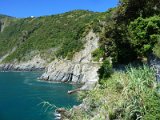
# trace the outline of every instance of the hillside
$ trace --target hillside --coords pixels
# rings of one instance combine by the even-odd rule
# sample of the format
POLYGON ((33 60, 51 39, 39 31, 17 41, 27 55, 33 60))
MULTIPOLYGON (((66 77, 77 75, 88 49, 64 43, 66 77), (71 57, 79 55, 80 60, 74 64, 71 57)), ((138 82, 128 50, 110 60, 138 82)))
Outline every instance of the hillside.
POLYGON ((102 22, 97 22, 93 24, 94 29, 99 34, 100 38, 99 43, 99 47, 92 54, 94 61, 98 61, 102 60, 101 68, 98 70, 99 78, 99 82, 93 90, 89 91, 83 91, 79 92, 79 99, 82 100, 82 104, 67 111, 59 109, 63 119, 68 120, 111 120, 160 120, 160 95, 159 91, 160 75, 160 12, 160 0, 120 0, 119 5, 115 8, 113 8, 104 13, 102 18, 98 20, 102 22))
POLYGON ((4 59, 3 62, 10 62, 14 60, 21 61, 25 61, 29 60, 38 53, 44 59, 48 59, 63 58, 68 57, 66 58, 71 59, 74 53, 82 49, 84 44, 81 38, 84 37, 87 32, 86 26, 96 18, 99 13, 96 13, 88 11, 76 10, 77 11, 73 11, 62 14, 49 16, 45 16, 36 18, 12 19, 8 19, 11 18, 3 15, 1 15, 1 18, 9 20, 9 22, 7 26, 0 32, 0 55, 1 57, 8 53, 9 53, 9 56, 4 59))
POLYGON ((99 44, 101 46, 95 52, 94 57, 101 58, 102 56, 104 60, 110 57, 112 58, 113 65, 114 64, 124 64, 137 60, 141 60, 148 57, 148 55, 153 53, 158 57, 160 58, 160 50, 158 46, 160 45, 160 8, 157 6, 160 6, 160 2, 156 0, 150 1, 142 0, 135 2, 131 0, 120 0, 120 5, 115 8, 113 8, 109 10, 104 14, 105 18, 103 20, 105 25, 101 26, 100 27, 99 23, 95 24, 96 28, 100 28, 102 30, 99 32, 100 36, 100 40, 99 44))
POLYGON ((44 74, 39 78, 48 81, 71 83, 83 83, 84 85, 80 88, 68 92, 73 93, 79 91, 78 95, 83 104, 67 111, 67 110, 62 109, 61 118, 68 120, 131 120, 160 120, 160 96, 159 92, 160 86, 159 84, 160 78, 160 4, 159 0, 120 0, 118 6, 103 13, 97 13, 88 11, 78 10, 56 15, 31 18, 17 19, 4 16, 0 16, 2 21, 0 25, 1 30, 0 35, 0 62, 2 63, 1 70, 10 70, 10 68, 14 70, 25 70, 29 68, 38 68, 37 65, 40 64, 41 68, 46 68, 44 74))
POLYGON ((2 32, 6 26, 8 26, 10 23, 14 18, 12 17, 0 14, 0 32, 2 32))
POLYGON ((7 18, 12 19, 15 18, 7 15, 6 15, 0 14, 0 19, 7 18))

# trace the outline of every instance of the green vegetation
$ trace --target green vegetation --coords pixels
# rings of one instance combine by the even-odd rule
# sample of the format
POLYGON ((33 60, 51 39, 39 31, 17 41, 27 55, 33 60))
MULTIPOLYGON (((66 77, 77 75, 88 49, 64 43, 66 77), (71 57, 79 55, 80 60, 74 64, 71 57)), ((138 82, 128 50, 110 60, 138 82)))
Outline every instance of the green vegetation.
POLYGON ((159 120, 160 116, 160 95, 157 90, 159 89, 158 85, 155 79, 155 74, 153 70, 146 66, 142 66, 144 67, 136 67, 138 68, 128 67, 126 71, 127 72, 114 72, 114 74, 112 74, 110 78, 106 79, 104 79, 101 85, 93 90, 86 93, 84 93, 86 92, 79 94, 82 99, 85 95, 85 103, 86 104, 88 108, 83 110, 83 109, 73 109, 69 112, 72 112, 70 120, 71 119, 75 120, 77 119, 90 120, 91 118, 95 118, 92 120, 104 120, 108 118, 111 120, 119 119, 122 120, 159 120))
POLYGON ((135 51, 136 51, 137 55, 141 56, 146 55, 146 54, 151 52, 156 42, 157 44, 158 40, 159 36, 160 38, 160 17, 158 16, 155 16, 151 17, 144 19, 141 17, 138 18, 134 21, 130 23, 129 30, 131 37, 130 36, 131 41, 130 39, 132 46, 133 46, 135 51))
POLYGON ((6 27, 10 25, 11 21, 15 20, 14 19, 13 17, 2 15, 0 13, 0 31, 1 33, 4 29, 6 27))
POLYGON ((160 44, 160 37, 158 40, 158 43, 154 46, 153 51, 154 55, 156 55, 159 59, 160 57, 160 46, 159 48, 160 44))
MULTIPOLYGON (((71 59, 76 51, 77 52, 83 48, 84 41, 81 40, 91 29, 98 34, 100 38, 99 43, 99 48, 92 53, 93 60, 98 61, 103 60, 102 65, 98 72, 100 77, 99 83, 94 90, 86 92, 82 92, 78 95, 83 99, 87 109, 74 109, 70 110, 69 119, 74 120, 89 120, 93 118, 93 120, 103 120, 108 119, 113 120, 117 119, 122 120, 160 120, 160 101, 159 86, 156 81, 154 69, 153 70, 147 66, 135 67, 128 67, 125 72, 121 72, 113 71, 112 67, 118 64, 127 64, 136 60, 141 61, 149 55, 153 54, 160 59, 160 4, 159 0, 120 0, 119 5, 115 8, 110 9, 106 12, 102 13, 97 13, 86 11, 74 11, 56 15, 36 18, 14 19, 7 17, 10 21, 7 27, 0 34, 0 56, 2 56, 16 48, 14 52, 6 58, 4 62, 9 62, 15 59, 20 60, 28 60, 38 53, 44 58, 66 58, 71 59)), ((0 16, 0 19, 4 19, 6 16, 0 16)))
POLYGON ((83 44, 84 42, 80 39, 83 37, 87 34, 86 27, 90 22, 94 21, 94 20, 98 14, 93 12, 88 11, 76 10, 77 11, 73 11, 62 14, 49 16, 34 18, 17 19, 12 21, 10 25, 4 29, 4 31, 0 33, 0 56, 2 56, 9 52, 14 48, 16 48, 16 51, 15 51, 4 60, 7 62, 12 61, 15 59, 20 60, 18 61, 22 60, 31 59, 26 57, 27 56, 32 56, 27 54, 29 54, 34 51, 36 52, 34 53, 40 53, 42 57, 46 58, 50 58, 54 59, 55 57, 62 58, 68 57, 68 59, 71 59, 74 53, 82 49, 83 48, 83 44))
POLYGON ((109 59, 105 59, 107 60, 104 60, 102 64, 100 69, 98 71, 100 80, 103 79, 110 77, 110 76, 113 72, 111 60, 109 59))
MULTIPOLYGON (((159 45, 158 40, 160 32, 160 8, 157 6, 160 6, 160 2, 157 0, 148 0, 150 1, 144 0, 121 0, 119 6, 115 8, 111 9, 102 16, 104 17, 100 17, 98 21, 100 21, 101 22, 97 23, 95 29, 100 27, 101 32, 97 31, 100 35, 100 40, 99 44, 100 48, 104 51, 103 59, 105 60, 106 58, 111 57, 113 61, 113 64, 126 63, 139 59, 141 59, 148 56, 148 54, 152 53, 154 47, 159 45)), ((158 51, 154 49, 154 50, 157 56, 159 52, 159 49, 158 51)), ((157 46, 156 49, 158 48, 157 46)))
POLYGON ((13 19, 13 17, 1 14, 0 15, 0 19, 4 19, 8 18, 9 19, 13 19))
MULTIPOLYGON (((132 61, 146 57, 153 52, 156 56, 160 57, 159 52, 159 42, 158 42, 160 31, 160 7, 159 9, 160 4, 158 0, 153 0, 149 1, 143 0, 139 0, 135 1, 131 0, 120 0, 118 7, 110 9, 106 12, 102 13, 94 13, 94 12, 78 10, 69 12, 62 14, 42 17, 34 18, 16 19, 12 19, 10 25, 4 29, 4 30, 0 35, 0 56, 2 56, 9 52, 14 48, 18 48, 11 55, 6 58, 5 62, 13 61, 14 59, 21 60, 31 59, 26 56, 33 56, 28 54, 32 53, 30 52, 40 53, 41 57, 54 59, 55 58, 66 58, 71 59, 74 53, 82 49, 84 43, 81 38, 90 30, 93 29, 93 31, 99 34, 100 38, 99 45, 100 47, 93 54, 93 61, 99 61, 101 57, 104 60, 111 56, 113 65, 121 63, 128 63, 132 61)), ((10 18, 0 14, 0 18, 10 18)))
POLYGON ((160 120, 160 102, 159 85, 156 81, 155 75, 155 71, 147 66, 135 67, 128 67, 125 72, 113 71, 112 66, 116 66, 118 64, 127 64, 131 62, 136 61, 141 62, 151 54, 154 54, 155 56, 160 58, 160 4, 159 0, 120 0, 119 6, 115 8, 111 9, 104 13, 100 15, 89 25, 93 27, 94 32, 98 33, 100 37, 99 48, 92 53, 93 60, 98 61, 103 57, 103 62, 101 67, 98 72, 99 72, 99 83, 94 90, 86 92, 80 92, 79 95, 85 105, 85 108, 78 109, 74 109, 70 110, 70 114, 68 116, 69 119, 77 120, 81 119, 86 120, 103 120, 107 119, 114 120, 116 119, 121 120, 160 120))
POLYGON ((101 57, 102 59, 104 55, 104 50, 102 50, 99 48, 96 49, 96 50, 92 52, 92 55, 93 61, 98 61, 96 62, 100 61, 101 57))

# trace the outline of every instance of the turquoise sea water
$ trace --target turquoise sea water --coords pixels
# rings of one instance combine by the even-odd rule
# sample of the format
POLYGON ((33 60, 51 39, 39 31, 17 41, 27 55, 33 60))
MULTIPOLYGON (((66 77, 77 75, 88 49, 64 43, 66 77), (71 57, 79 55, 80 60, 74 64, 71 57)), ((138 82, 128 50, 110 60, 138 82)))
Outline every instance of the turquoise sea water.
POLYGON ((46 101, 58 107, 66 107, 68 108, 73 106, 79 104, 76 99, 76 95, 72 96, 67 94, 67 91, 75 88, 75 86, 67 84, 57 83, 50 83, 39 81, 38 82, 37 77, 39 77, 41 73, 33 72, 0 72, 0 120, 54 120, 54 108, 49 107, 49 105, 44 106, 43 101, 46 101))

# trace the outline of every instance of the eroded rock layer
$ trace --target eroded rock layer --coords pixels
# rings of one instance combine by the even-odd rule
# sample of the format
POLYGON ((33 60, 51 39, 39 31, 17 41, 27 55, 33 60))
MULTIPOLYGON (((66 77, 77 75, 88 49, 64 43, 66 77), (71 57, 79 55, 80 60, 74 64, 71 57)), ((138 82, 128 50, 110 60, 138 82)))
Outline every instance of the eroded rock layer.
POLYGON ((91 31, 90 31, 88 35, 84 38, 85 43, 84 48, 83 50, 75 54, 72 60, 55 60, 51 63, 50 63, 46 69, 46 72, 42 75, 40 79, 48 80, 49 81, 64 82, 81 83, 85 83, 85 85, 80 89, 91 89, 95 84, 98 80, 98 76, 97 72, 99 68, 99 63, 96 63, 92 61, 92 55, 91 55, 94 50, 98 48, 98 43, 99 37, 95 36, 97 35, 91 31))

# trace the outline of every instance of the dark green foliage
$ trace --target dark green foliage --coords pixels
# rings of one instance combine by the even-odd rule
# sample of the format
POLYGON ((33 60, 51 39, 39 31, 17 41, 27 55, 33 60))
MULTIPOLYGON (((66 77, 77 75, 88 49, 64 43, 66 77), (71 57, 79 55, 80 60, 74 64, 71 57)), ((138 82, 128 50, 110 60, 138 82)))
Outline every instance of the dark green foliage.
MULTIPOLYGON (((160 28, 159 27, 159 19, 160 19, 158 15, 160 14, 160 2, 159 0, 148 0, 150 1, 144 0, 121 0, 119 5, 117 8, 111 9, 103 15, 103 19, 99 19, 105 22, 101 28, 100 37, 100 41, 99 45, 102 50, 104 50, 105 56, 104 54, 103 59, 110 57, 112 58, 113 65, 120 63, 125 64, 123 63, 128 63, 143 57, 146 57, 148 53, 151 53, 156 43, 156 48, 157 50, 159 44, 157 44, 158 41, 160 28)), ((154 49, 154 51, 159 52, 154 49)))
POLYGON ((123 21, 127 22, 131 21, 139 17, 139 16, 146 17, 152 16, 155 15, 159 15, 160 13, 160 1, 158 0, 120 0, 120 5, 118 7, 117 12, 118 16, 117 14, 117 20, 120 22, 125 22, 123 21))
POLYGON ((69 12, 62 14, 43 17, 33 18, 17 19, 13 21, 12 22, 8 27, 7 26, 1 34, 0 32, 0 46, 2 46, 0 49, 0 56, 1 56, 12 50, 13 48, 17 48, 15 52, 8 56, 5 61, 11 61, 14 59, 22 60, 26 55, 33 51, 37 51, 44 56, 49 54, 50 55, 46 57, 52 57, 50 58, 57 57, 62 58, 68 57, 68 59, 71 59, 74 53, 78 51, 83 48, 83 42, 81 39, 86 33, 87 35, 86 29, 86 25, 93 21, 94 20, 98 14, 93 12, 87 11, 78 10, 76 11, 69 12))
POLYGON ((113 15, 115 11, 115 9, 111 10, 108 14, 107 12, 106 19, 106 24, 104 26, 102 33, 100 35, 100 44, 99 42, 100 48, 102 48, 103 49, 105 53, 104 58, 105 60, 108 57, 112 57, 113 64, 122 63, 126 63, 131 61, 134 60, 136 55, 132 47, 128 38, 128 33, 127 26, 123 23, 120 24, 115 21, 113 17, 113 15))
POLYGON ((149 18, 144 19, 141 17, 137 18, 136 20, 130 23, 129 28, 130 38, 131 44, 134 48, 137 54, 137 55, 141 56, 145 55, 150 52, 151 52, 154 46, 158 41, 157 41, 160 36, 160 17, 158 16, 154 16, 149 18))
MULTIPOLYGON (((113 61, 113 64, 118 63, 125 63, 130 62, 139 58, 140 57, 146 57, 148 53, 155 52, 153 53, 160 57, 160 16, 159 18, 160 12, 160 0, 122 0, 117 8, 113 9, 106 14, 106 24, 102 27, 104 28, 101 34, 100 39, 100 47, 105 53, 104 59, 111 57, 113 61)), ((149 68, 145 66, 141 68, 131 68, 127 69, 127 73, 118 73, 121 75, 117 78, 114 72, 112 75, 107 79, 109 80, 104 80, 104 75, 106 67, 104 63, 99 71, 100 77, 101 88, 105 89, 104 91, 110 90, 103 95, 102 99, 104 99, 104 95, 108 97, 107 101, 112 100, 106 104, 110 119, 138 120, 142 119, 147 120, 158 120, 160 117, 159 113, 160 111, 160 100, 159 102, 160 97, 158 91, 157 93, 158 85, 155 79, 155 75, 154 71, 149 68)), ((98 94, 102 94, 100 89, 98 94)), ((105 107, 101 107, 100 109, 106 108, 105 107)), ((104 103, 100 106, 106 105, 104 103)))
POLYGON ((99 76, 100 79, 104 79, 110 77, 110 76, 113 72, 112 68, 112 64, 110 60, 109 59, 105 59, 107 60, 104 60, 102 65, 100 69, 98 70, 99 76))

